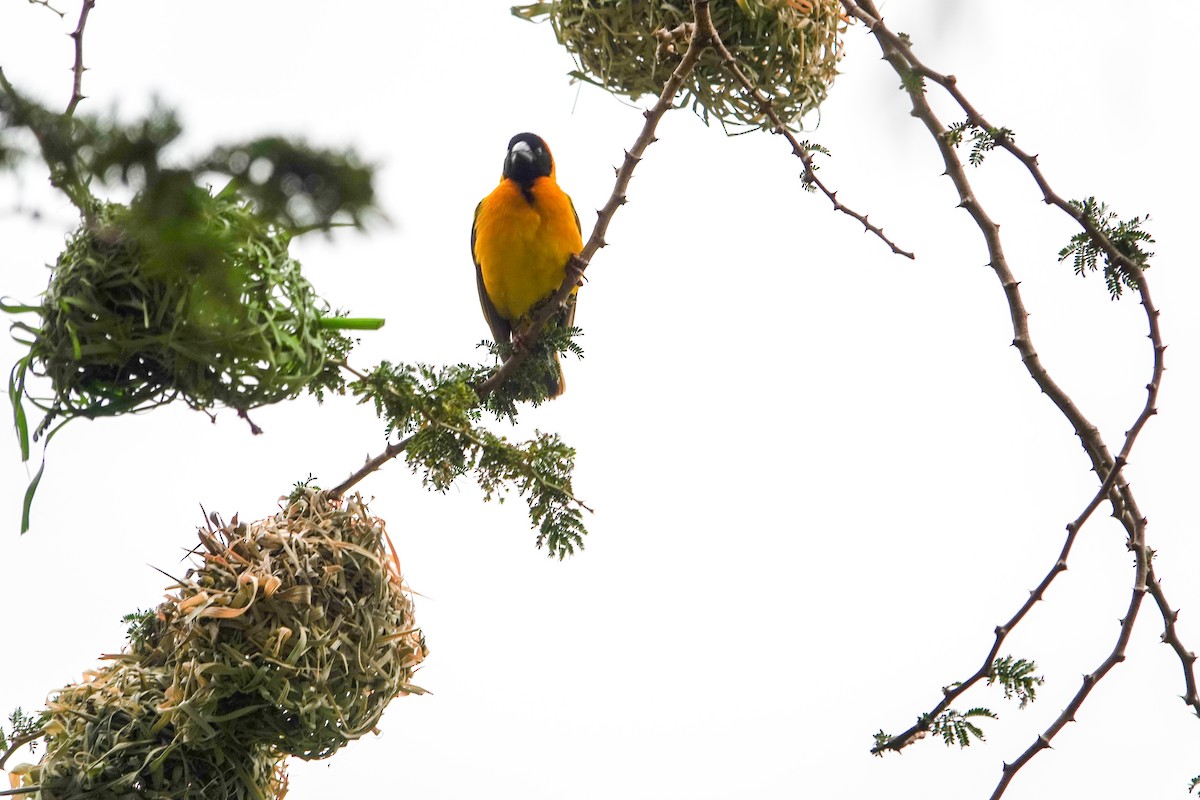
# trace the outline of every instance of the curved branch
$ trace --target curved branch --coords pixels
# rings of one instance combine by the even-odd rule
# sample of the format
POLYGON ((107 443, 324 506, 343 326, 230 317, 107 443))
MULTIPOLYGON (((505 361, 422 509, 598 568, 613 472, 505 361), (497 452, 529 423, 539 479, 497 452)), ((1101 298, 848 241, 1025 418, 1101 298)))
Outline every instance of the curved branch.
MULTIPOLYGON (((1004 638, 1042 596, 1048 584, 1066 568, 1066 559, 1079 530, 1106 496, 1112 504, 1115 516, 1127 531, 1129 548, 1136 554, 1137 574, 1131 602, 1114 649, 1097 670, 1090 674, 1073 700, 1049 729, 1012 765, 1007 765, 993 798, 1001 796, 1012 777, 1070 721, 1095 684, 1122 660, 1144 594, 1148 588, 1162 612, 1166 629, 1163 639, 1175 649, 1184 667, 1187 703, 1200 712, 1193 665, 1197 657, 1183 646, 1174 630, 1174 617, 1152 568, 1153 552, 1145 545, 1145 522, 1122 471, 1140 431, 1155 411, 1163 373, 1165 348, 1158 322, 1159 313, 1153 302, 1141 268, 1122 253, 1090 219, 1055 193, 1038 167, 1036 157, 1023 152, 1008 136, 996 135, 996 143, 1019 160, 1035 180, 1048 204, 1054 205, 1076 220, 1106 255, 1134 278, 1146 314, 1153 351, 1153 365, 1146 400, 1115 459, 1111 454, 1095 426, 1091 424, 1041 364, 1031 342, 1023 301, 1002 249, 998 228, 976 199, 946 131, 927 102, 923 88, 909 79, 914 74, 942 85, 966 113, 969 123, 991 131, 997 130, 962 96, 953 77, 940 75, 917 60, 905 39, 886 29, 872 0, 841 0, 846 12, 865 23, 879 43, 885 58, 909 89, 914 115, 923 121, 938 145, 949 176, 958 191, 960 201, 984 236, 992 266, 1005 292, 1014 331, 1014 342, 1030 375, 1070 422, 1101 481, 1101 487, 1080 517, 1067 526, 1068 535, 1062 551, 1040 585, 1007 624, 996 628, 996 641, 983 666, 967 682, 948 691, 933 715, 947 709, 949 702, 986 676, 1004 638)), ((916 739, 929 725, 922 723, 878 746, 873 752, 889 749, 900 750, 916 739)))
POLYGON ((1067 536, 1059 555, 1038 586, 1029 593, 1029 597, 1007 622, 997 626, 994 631, 994 643, 977 671, 964 681, 943 690, 943 699, 905 731, 872 748, 872 754, 879 755, 886 751, 899 751, 921 738, 931 727, 930 722, 948 709, 955 700, 979 682, 990 676, 992 667, 999 655, 1003 642, 1038 602, 1042 601, 1048 588, 1058 575, 1067 570, 1067 560, 1081 528, 1109 494, 1124 463, 1119 457, 1117 468, 1113 469, 1087 506, 1078 517, 1066 526, 1067 536))
POLYGON ((1005 763, 1002 768, 1002 775, 989 800, 999 800, 1018 771, 1040 752, 1050 747, 1051 740, 1069 723, 1075 721, 1075 715, 1093 689, 1107 674, 1110 670, 1125 659, 1125 651, 1132 634, 1134 623, 1146 591, 1146 580, 1149 564, 1144 548, 1134 548, 1137 561, 1136 570, 1137 576, 1127 612, 1121 623, 1117 641, 1109 655, 1096 670, 1084 676, 1081 687, 1054 722, 1011 764, 1005 763))

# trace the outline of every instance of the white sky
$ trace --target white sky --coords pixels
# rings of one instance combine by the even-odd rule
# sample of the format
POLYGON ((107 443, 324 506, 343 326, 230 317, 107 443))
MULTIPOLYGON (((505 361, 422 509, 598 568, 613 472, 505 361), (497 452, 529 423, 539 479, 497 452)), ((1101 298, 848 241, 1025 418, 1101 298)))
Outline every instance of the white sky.
MULTIPOLYGON (((1045 728, 1113 646, 1133 576, 1120 528, 1102 514, 1086 527, 1065 573, 1003 651, 1036 660, 1048 680, 1026 712, 981 689, 960 705, 990 705, 1002 719, 984 723, 989 740, 960 752, 929 741, 882 760, 868 755, 873 731, 900 732, 938 699, 939 687, 973 673, 1005 619, 1046 572, 1096 484, 1072 431, 1026 375, 1011 342, 1007 310, 978 235, 943 177, 936 151, 865 31, 856 27, 815 139, 834 151, 821 176, 919 258, 904 261, 798 184, 800 166, 777 136, 725 137, 684 110, 667 115, 579 295, 586 360, 567 362, 567 396, 523 416, 523 432, 555 430, 578 449, 576 492, 594 508, 587 551, 562 564, 535 550, 521 500, 485 505, 471 485, 433 496, 397 464, 361 485, 396 541, 432 653, 416 680, 434 694, 395 701, 375 736, 325 762, 292 767, 293 800, 359 793, 434 798, 734 798, 987 797, 1000 773, 1045 728)), ((142 111, 154 94, 180 111, 188 133, 180 153, 269 132, 302 134, 318 145, 352 144, 380 166, 381 203, 395 224, 296 245, 310 278, 334 305, 389 321, 364 341, 353 362, 471 360, 486 334, 466 244, 473 205, 495 184, 508 137, 529 129, 548 139, 587 232, 641 123, 639 113, 595 89, 566 84, 570 62, 548 29, 510 18, 506 2, 354 4, 335 13, 317 2, 99 2, 86 32, 86 110, 142 111)), ((1186 644, 1200 650, 1196 477, 1200 281, 1188 251, 1197 219, 1192 48, 1200 11, 1194 3, 891 1, 883 11, 930 65, 949 72, 989 119, 1013 129, 1065 197, 1099 196, 1125 217, 1151 213, 1156 255, 1149 276, 1170 350, 1159 415, 1146 428, 1128 468, 1186 644)), ((27 472, 11 439, 0 462, 0 554, 6 599, 0 709, 30 708, 122 644, 121 614, 156 603, 182 555, 205 508, 257 519, 309 471, 331 486, 385 443, 369 408, 305 400, 256 412, 260 438, 227 411, 216 423, 182 408, 68 427, 54 440, 29 535, 16 535, 27 472)), ((1151 360, 1144 319, 1134 299, 1110 303, 1099 275, 1080 281, 1055 255, 1074 231, 1063 216, 1044 207, 1028 177, 998 153, 970 176, 1005 236, 1044 362, 1115 447, 1142 405, 1151 360)), ((1200 727, 1181 701, 1181 673, 1148 598, 1128 654, 1053 745, 1019 775, 1006 796, 1182 797, 1200 769, 1200 727)), ((72 222, 68 205, 34 178, 0 184, 3 296, 34 300, 72 222), (17 202, 49 212, 39 224, 11 211, 17 202)), ((78 7, 63 0, 69 20, 12 0, 0 7, 0 65, 17 86, 59 106, 70 94, 70 30, 78 7)), ((0 362, 12 364, 18 349, 1 341, 0 362)))

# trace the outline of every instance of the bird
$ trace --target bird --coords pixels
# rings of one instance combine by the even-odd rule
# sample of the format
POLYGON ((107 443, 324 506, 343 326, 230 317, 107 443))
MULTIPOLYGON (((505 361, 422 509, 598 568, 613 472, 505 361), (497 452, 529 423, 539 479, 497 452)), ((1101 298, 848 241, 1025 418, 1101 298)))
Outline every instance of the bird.
MULTIPOLYGON (((471 235, 471 247, 481 308, 497 345, 510 342, 518 322, 545 298, 556 291, 565 280, 567 263, 583 249, 579 218, 570 197, 557 185, 554 159, 545 141, 535 133, 517 133, 509 142, 498 186, 476 206, 471 235)), ((556 352, 546 385, 547 397, 561 396, 565 388, 561 365, 556 352)), ((571 299, 556 321, 559 326, 572 327, 575 313, 574 288, 571 299)))

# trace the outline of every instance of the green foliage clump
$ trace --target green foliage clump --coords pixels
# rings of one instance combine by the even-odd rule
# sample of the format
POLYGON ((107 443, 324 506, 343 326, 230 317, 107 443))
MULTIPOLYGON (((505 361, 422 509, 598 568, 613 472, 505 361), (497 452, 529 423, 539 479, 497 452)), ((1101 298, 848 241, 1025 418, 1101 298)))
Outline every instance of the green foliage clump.
POLYGON ((976 706, 962 713, 950 708, 928 722, 929 729, 933 734, 941 737, 947 746, 957 744, 961 748, 969 747, 973 739, 981 741, 985 739, 983 732, 972 720, 982 718, 997 719, 997 715, 988 709, 976 706))
POLYGON ((200 530, 203 558, 174 588, 172 596, 154 611, 130 614, 129 646, 109 664, 53 695, 38 727, 47 739, 47 754, 23 774, 48 797, 66 797, 259 800, 281 797, 287 784, 282 764, 287 756, 321 759, 374 729, 385 707, 397 696, 423 692, 409 680, 428 652, 382 521, 372 517, 357 496, 334 504, 317 491, 307 490, 275 516, 249 524, 236 522, 200 530))
POLYGON ((951 124, 945 134, 947 142, 956 148, 965 141, 970 141, 971 147, 968 159, 972 165, 978 167, 984 162, 987 154, 993 150, 1000 141, 1005 140, 1012 141, 1015 137, 1015 132, 1007 127, 993 128, 985 128, 965 121, 951 124))
MULTIPOLYGON (((822 104, 834 79, 842 52, 841 34, 844 28, 840 4, 834 0, 811 0, 811 14, 781 0, 740 0, 712 4, 710 10, 716 30, 746 76, 771 99, 779 116, 790 125, 797 125, 801 116, 822 104)), ((657 96, 675 65, 661 59, 655 30, 672 30, 692 19, 690 4, 661 0, 555 0, 514 5, 513 14, 529 21, 549 20, 558 40, 574 58, 577 67, 570 76, 635 100, 644 95, 657 96)), ((753 98, 749 96, 716 52, 710 49, 704 53, 680 100, 704 119, 715 118, 725 127, 771 129, 773 125, 753 98)))
POLYGON ((42 727, 42 722, 41 718, 29 715, 18 706, 9 716, 9 728, 7 734, 4 727, 0 727, 0 766, 4 764, 3 757, 10 749, 16 747, 18 742, 27 740, 32 751, 36 751, 36 739, 42 727))
POLYGON ((1033 674, 1037 668, 1036 663, 1022 658, 1015 658, 1011 656, 1004 656, 995 660, 987 676, 988 684, 998 683, 1003 687, 1005 700, 1018 699, 1020 709, 1024 709, 1029 703, 1036 700, 1036 688, 1044 683, 1044 677, 1033 674))
MULTIPOLYGON (((1154 240, 1147 231, 1142 230, 1142 225, 1149 220, 1149 216, 1139 216, 1120 222, 1116 213, 1109 210, 1105 203, 1096 201, 1094 196, 1081 201, 1073 200, 1069 203, 1094 229, 1102 233, 1119 253, 1140 269, 1146 269, 1153 254, 1142 249, 1142 244, 1153 244, 1154 240)), ((1125 286, 1135 291, 1139 288, 1136 276, 1110 255, 1090 232, 1084 231, 1073 236, 1068 245, 1059 252, 1059 262, 1073 257, 1074 273, 1081 276, 1097 270, 1100 257, 1104 259, 1103 271, 1105 282, 1112 299, 1120 298, 1125 286)))
MULTIPOLYGON (((1010 656, 1001 656, 993 662, 986 676, 988 685, 998 684, 1002 687, 1005 700, 1017 699, 1021 710, 1036 699, 1036 688, 1044 683, 1044 678, 1034 674, 1037 668, 1036 662, 1010 656)), ((968 747, 973 739, 984 740, 983 731, 971 720, 985 718, 997 719, 998 715, 987 708, 975 707, 963 713, 951 708, 926 721, 929 730, 942 738, 947 745, 957 744, 961 747, 968 747)))
MULTIPOLYGON (((983 741, 985 737, 983 731, 974 720, 997 719, 998 715, 986 707, 975 707, 963 712, 948 707, 935 715, 931 713, 922 715, 915 726, 906 733, 902 739, 881 730, 874 735, 873 754, 881 755, 888 750, 899 750, 916 739, 923 738, 928 732, 940 737, 947 746, 956 744, 961 748, 969 747, 973 740, 983 741)), ((985 675, 988 685, 998 684, 1002 687, 1005 700, 1017 699, 1021 710, 1036 699, 1036 689, 1045 682, 1042 677, 1034 674, 1037 668, 1036 662, 1004 655, 994 660, 985 675)), ((962 684, 957 682, 943 688, 943 692, 948 696, 962 691, 962 684)))
MULTIPOLYGON (((315 149, 298 141, 273 136, 221 147, 194 160, 169 160, 167 150, 183 131, 172 111, 157 106, 144 118, 132 121, 53 112, 19 93, 0 72, 0 168, 10 168, 25 152, 11 143, 30 133, 51 179, 79 211, 81 223, 58 258, 40 304, 3 304, 8 313, 36 314, 38 320, 14 322, 13 333, 29 350, 10 371, 9 394, 23 458, 29 459, 30 438, 50 437, 65 421, 141 411, 177 399, 204 411, 223 404, 241 413, 309 391, 318 394, 345 385, 336 371, 352 344, 339 330, 378 328, 382 320, 338 317, 316 294, 287 250, 293 237, 305 231, 360 224, 374 207, 373 171, 352 153, 315 149), (96 190, 119 184, 134 197, 128 204, 101 199, 96 190), (27 400, 45 414, 31 436, 23 405, 27 400), (224 178, 226 188, 214 194, 208 184, 215 178, 224 178), (49 378, 49 393, 34 384, 30 376, 49 378)), ((40 469, 26 494, 22 531, 29 527, 29 508, 41 474, 40 469)))
POLYGON ((586 507, 574 497, 571 480, 575 451, 553 434, 538 433, 532 440, 515 444, 479 425, 484 407, 501 416, 515 416, 515 398, 527 390, 545 398, 544 377, 534 352, 510 382, 492 395, 482 405, 475 389, 488 374, 488 370, 462 365, 438 369, 425 365, 394 365, 386 361, 351 384, 349 390, 374 404, 377 413, 386 421, 388 433, 403 438, 408 466, 422 477, 424 485, 443 492, 459 478, 472 473, 488 499, 497 498, 502 502, 505 487, 513 487, 528 503, 530 518, 538 532, 535 545, 547 548, 548 555, 562 559, 583 547, 582 513, 586 507))

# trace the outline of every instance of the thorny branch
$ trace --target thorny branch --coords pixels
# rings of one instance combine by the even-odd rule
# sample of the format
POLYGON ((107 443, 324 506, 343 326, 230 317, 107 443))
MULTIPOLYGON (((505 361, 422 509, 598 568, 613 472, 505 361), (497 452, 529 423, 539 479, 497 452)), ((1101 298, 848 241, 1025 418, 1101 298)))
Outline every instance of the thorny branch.
MULTIPOLYGON (((1154 413, 1164 368, 1164 351, 1156 308, 1140 266, 1121 253, 1093 221, 1052 190, 1037 164, 1037 157, 1019 149, 1008 135, 996 135, 996 144, 1011 154, 1026 168, 1042 192, 1044 201, 1070 215, 1109 258, 1134 279, 1147 320, 1153 351, 1153 366, 1144 406, 1127 433, 1119 454, 1114 459, 1099 433, 1042 366, 1030 340, 1027 317, 1018 285, 1008 266, 996 226, 976 200, 961 163, 947 137, 946 130, 926 102, 923 86, 910 89, 914 116, 924 122, 942 152, 947 174, 960 194, 960 206, 967 210, 983 235, 989 251, 990 263, 1004 289, 1010 310, 1016 346, 1029 373, 1071 423, 1103 485, 1080 517, 1067 526, 1068 538, 1058 559, 1030 598, 1006 625, 996 628, 996 642, 983 669, 953 691, 936 707, 939 714, 952 700, 984 676, 1004 637, 1019 623, 1056 575, 1066 569, 1066 557, 1078 532, 1104 497, 1112 502, 1114 517, 1125 527, 1136 562, 1136 574, 1129 608, 1112 652, 1096 670, 1085 677, 1083 685, 1055 722, 1012 765, 1007 765, 992 797, 999 798, 1016 772, 1049 742, 1073 717, 1097 682, 1122 659, 1144 594, 1149 589, 1163 615, 1165 631, 1162 639, 1174 649, 1183 664, 1186 689, 1185 701, 1200 713, 1194 670, 1195 656, 1182 645, 1173 626, 1178 613, 1170 608, 1152 566, 1153 551, 1145 544, 1145 522, 1122 471, 1139 433, 1154 413)), ((908 87, 913 85, 909 77, 915 75, 941 85, 966 113, 968 123, 990 131, 997 131, 963 96, 953 76, 941 75, 918 61, 905 39, 888 30, 871 0, 841 0, 848 14, 866 24, 879 43, 885 58, 908 87)), ((875 751, 905 748, 929 726, 922 723, 877 747, 875 751)))
POLYGON ((784 136, 791 146, 793 154, 802 160, 804 168, 802 179, 806 185, 815 186, 829 199, 834 209, 851 217, 863 225, 865 231, 871 232, 886 244, 896 254, 914 260, 914 254, 899 247, 885 235, 882 229, 869 221, 868 217, 857 212, 837 200, 837 192, 831 191, 817 175, 810 150, 800 143, 779 116, 770 100, 744 73, 737 64, 736 59, 725 46, 714 29, 712 45, 731 73, 759 105, 761 112, 772 122, 774 133, 784 136))
POLYGON ((73 87, 72 94, 65 112, 65 116, 71 116, 78 105, 85 97, 82 93, 82 79, 86 68, 83 63, 83 34, 89 13, 95 4, 95 0, 83 0, 80 16, 75 30, 69 35, 74 43, 75 56, 73 68, 73 87))

